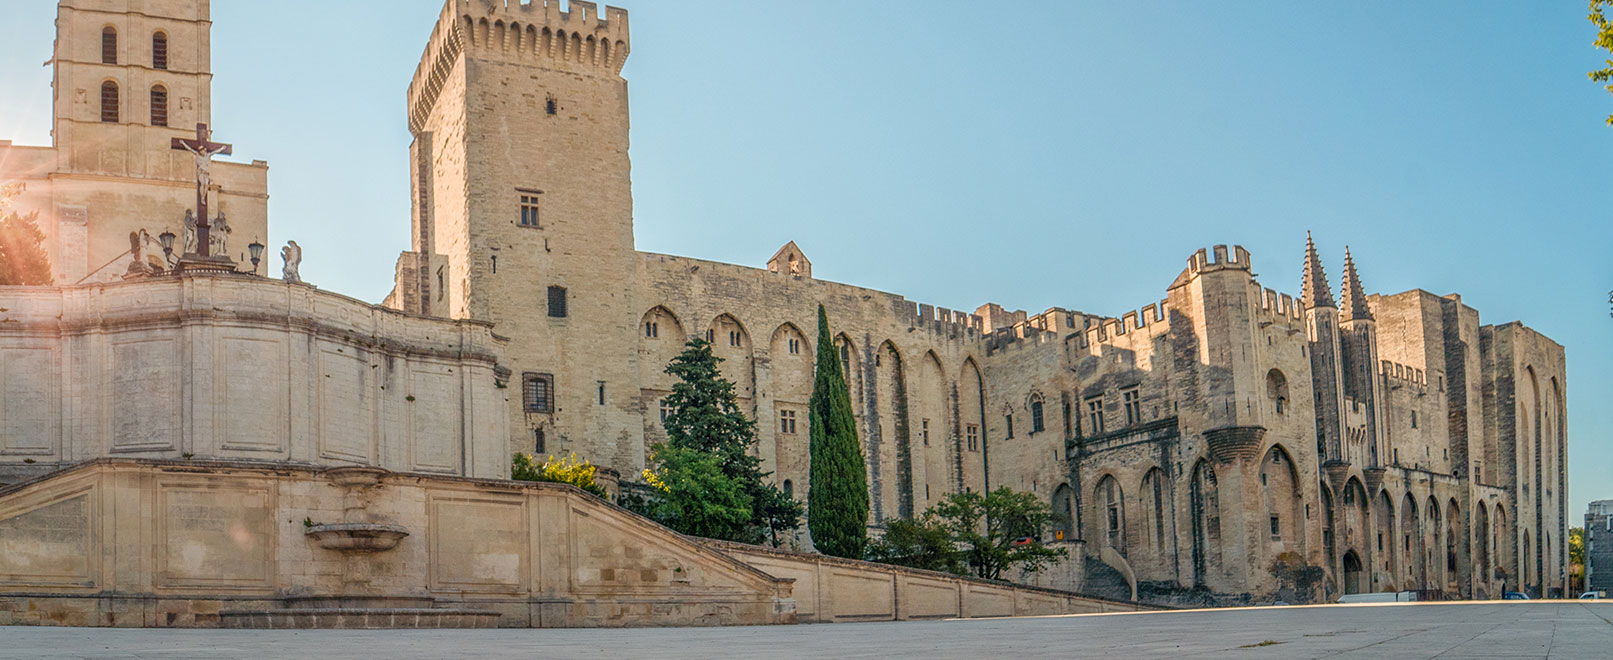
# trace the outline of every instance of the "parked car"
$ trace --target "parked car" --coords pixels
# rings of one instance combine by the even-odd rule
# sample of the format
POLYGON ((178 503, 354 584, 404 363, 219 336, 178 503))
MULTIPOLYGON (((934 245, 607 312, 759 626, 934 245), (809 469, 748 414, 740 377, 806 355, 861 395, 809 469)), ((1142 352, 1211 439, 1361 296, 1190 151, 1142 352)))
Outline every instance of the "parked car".
POLYGON ((1512 591, 1504 592, 1503 599, 1506 600, 1529 600, 1530 598, 1528 595, 1521 592, 1512 591))
POLYGON ((1607 599, 1606 592, 1600 591, 1588 591, 1583 593, 1579 597, 1579 599, 1589 599, 1593 600, 1598 599, 1607 599))

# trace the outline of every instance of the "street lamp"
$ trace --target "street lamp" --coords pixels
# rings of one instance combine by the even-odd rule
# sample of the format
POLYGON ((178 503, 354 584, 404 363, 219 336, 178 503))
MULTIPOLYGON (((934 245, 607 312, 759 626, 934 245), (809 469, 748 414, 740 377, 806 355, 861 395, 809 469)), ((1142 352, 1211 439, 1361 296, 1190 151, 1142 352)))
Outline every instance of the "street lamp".
POLYGON ((255 241, 248 245, 250 260, 253 265, 253 272, 256 273, 265 246, 255 240, 255 241))
POLYGON ((175 234, 170 231, 165 231, 158 236, 163 249, 165 264, 172 265, 172 255, 174 243, 176 238, 175 234))

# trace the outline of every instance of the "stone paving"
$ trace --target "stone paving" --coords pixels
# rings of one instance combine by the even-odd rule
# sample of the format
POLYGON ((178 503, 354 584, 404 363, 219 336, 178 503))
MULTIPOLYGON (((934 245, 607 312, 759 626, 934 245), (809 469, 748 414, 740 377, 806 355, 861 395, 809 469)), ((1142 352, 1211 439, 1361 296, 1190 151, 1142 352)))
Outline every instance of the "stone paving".
POLYGON ((650 629, 528 629, 421 631, 148 630, 29 627, 0 627, 0 658, 158 658, 162 659, 356 657, 402 660, 417 658, 654 658, 658 660, 724 658, 1122 658, 1126 660, 1156 658, 1613 658, 1613 602, 1514 601, 1500 602, 1310 606, 941 621, 757 627, 650 629))

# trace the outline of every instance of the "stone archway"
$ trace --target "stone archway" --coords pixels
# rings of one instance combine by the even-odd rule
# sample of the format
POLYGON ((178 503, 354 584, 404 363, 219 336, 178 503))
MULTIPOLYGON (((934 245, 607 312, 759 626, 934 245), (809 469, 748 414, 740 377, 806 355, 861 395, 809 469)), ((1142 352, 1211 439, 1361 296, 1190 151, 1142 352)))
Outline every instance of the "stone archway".
POLYGON ((1345 594, 1353 594, 1362 593, 1363 563, 1353 549, 1345 552, 1342 560, 1344 576, 1343 585, 1345 594))

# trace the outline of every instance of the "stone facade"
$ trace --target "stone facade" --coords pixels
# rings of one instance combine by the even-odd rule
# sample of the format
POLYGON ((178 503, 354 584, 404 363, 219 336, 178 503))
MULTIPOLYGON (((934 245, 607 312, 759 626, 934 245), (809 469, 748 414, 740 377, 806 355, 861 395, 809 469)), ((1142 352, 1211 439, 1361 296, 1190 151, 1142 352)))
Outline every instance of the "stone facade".
MULTIPOLYGON (((196 208, 196 166, 192 155, 171 148, 172 138, 195 138, 197 123, 211 123, 210 0, 61 0, 56 24, 57 37, 50 63, 54 70, 54 145, 47 147, 20 146, 0 140, 0 184, 23 186, 14 207, 25 214, 36 210, 56 284, 114 281, 127 272, 131 259, 130 233, 146 231, 144 254, 160 263, 162 251, 155 238, 166 231, 176 234, 175 256, 183 252, 187 210, 196 208)), ((247 270, 247 244, 267 241, 267 164, 261 160, 245 164, 215 160, 211 168, 209 215, 214 217, 215 246, 247 270), (227 234, 219 230, 219 215, 229 228, 227 234), (220 233, 229 237, 221 246, 216 243, 220 233)))
POLYGON ((1613 593, 1613 500, 1598 500, 1590 503, 1584 521, 1585 538, 1584 581, 1586 591, 1599 591, 1613 593))
POLYGON ((277 461, 301 464, 370 465, 393 470, 490 478, 509 477, 508 424, 498 367, 504 344, 484 321, 417 318, 302 285, 243 275, 148 277, 125 282, 64 287, 0 287, 0 484, 92 459, 109 456, 180 459, 277 461))
POLYGON ((569 486, 405 473, 360 467, 331 468, 222 462, 101 459, 0 491, 0 624, 191 627, 591 627, 794 623, 790 583, 569 486))
POLYGON ((759 422, 761 455, 781 486, 801 497, 807 476, 806 403, 810 395, 816 306, 826 306, 850 383, 869 468, 872 525, 922 511, 946 493, 1006 485, 1046 497, 1069 521, 1055 535, 1085 540, 1090 554, 1156 591, 1201 586, 1218 593, 1313 601, 1346 592, 1419 588, 1483 597, 1516 588, 1545 594, 1566 584, 1562 347, 1518 323, 1485 327, 1459 297, 1422 292, 1367 296, 1349 256, 1338 303, 1312 247, 1299 300, 1259 286, 1243 248, 1200 250, 1158 303, 1112 318, 1056 308, 1034 316, 988 304, 970 314, 915 303, 900 296, 818 279, 801 248, 789 242, 762 269, 634 251, 626 83, 618 73, 630 48, 627 12, 586 2, 481 2, 447 1, 408 94, 415 193, 412 251, 401 256, 390 305, 415 313, 488 319, 511 340, 511 365, 527 396, 509 396, 512 450, 578 453, 632 475, 645 466, 647 447, 661 437, 659 403, 671 386, 662 368, 690 336, 711 339, 746 408, 759 422))
MULTIPOLYGON (((634 249, 627 83, 619 74, 631 47, 627 12, 582 1, 448 0, 407 93, 412 195, 411 250, 399 257, 389 313, 305 287, 236 277, 165 278, 107 285, 128 270, 130 232, 176 232, 193 199, 193 161, 168 145, 210 117, 209 20, 206 0, 62 0, 58 24, 54 147, 0 146, 0 183, 25 185, 19 206, 40 210, 59 284, 97 284, 7 292, 0 310, 3 396, 0 460, 13 475, 106 455, 374 465, 400 471, 501 478, 511 452, 576 453, 623 474, 637 474, 660 435, 660 402, 672 385, 662 368, 690 336, 711 339, 747 411, 759 421, 760 454, 782 488, 804 498, 817 305, 826 306, 849 382, 870 476, 871 525, 918 514, 948 493, 1008 486, 1044 497, 1066 521, 1053 533, 1146 594, 1192 589, 1247 599, 1316 600, 1351 591, 1423 588, 1480 597, 1515 588, 1546 595, 1566 586, 1566 363, 1562 347, 1522 324, 1485 325, 1455 294, 1368 295, 1348 254, 1337 301, 1314 248, 1308 248, 1299 298, 1260 287, 1243 248, 1199 250, 1157 303, 1113 317, 1056 308, 1034 315, 989 303, 968 314, 824 279, 792 241, 758 269, 634 249), (161 85, 165 123, 152 99, 161 85)), ((233 226, 228 255, 241 261, 245 242, 265 236, 266 166, 217 163, 209 201, 233 226)))

